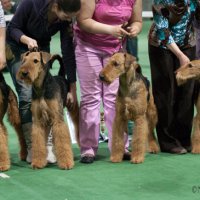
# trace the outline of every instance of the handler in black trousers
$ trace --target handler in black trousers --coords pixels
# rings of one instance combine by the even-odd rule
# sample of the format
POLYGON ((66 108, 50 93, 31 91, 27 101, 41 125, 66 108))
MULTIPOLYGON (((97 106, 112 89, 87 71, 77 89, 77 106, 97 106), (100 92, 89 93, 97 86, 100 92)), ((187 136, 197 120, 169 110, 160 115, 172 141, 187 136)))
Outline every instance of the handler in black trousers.
POLYGON ((153 93, 158 112, 158 123, 156 129, 161 151, 164 152, 179 154, 184 154, 191 150, 191 144, 190 140, 192 128, 192 124, 194 109, 194 100, 193 96, 194 90, 194 81, 190 81, 182 86, 177 86, 174 72, 178 69, 178 67, 187 63, 191 60, 195 59, 195 38, 193 24, 194 19, 200 20, 198 14, 200 11, 200 1, 178 0, 165 1, 163 0, 154 0, 153 7, 154 20, 149 33, 149 55, 151 71, 153 93))

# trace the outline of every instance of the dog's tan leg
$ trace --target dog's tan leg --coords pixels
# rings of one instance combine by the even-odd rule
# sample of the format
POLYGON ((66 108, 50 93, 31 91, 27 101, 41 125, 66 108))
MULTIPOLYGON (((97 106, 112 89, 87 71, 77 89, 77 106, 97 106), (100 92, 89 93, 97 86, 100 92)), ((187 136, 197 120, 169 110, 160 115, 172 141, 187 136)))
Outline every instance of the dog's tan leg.
POLYGON ((200 119, 198 115, 199 114, 197 114, 194 119, 193 121, 193 125, 194 131, 193 131, 191 143, 192 143, 192 153, 196 154, 200 154, 200 119))
POLYGON ((125 147, 124 140, 124 133, 127 128, 127 121, 121 118, 121 117, 117 112, 113 123, 112 138, 112 144, 111 155, 110 160, 115 163, 120 162, 122 161, 124 152, 124 145, 125 147))
POLYGON ((0 124, 0 171, 5 171, 9 169, 10 167, 10 161, 8 147, 8 142, 6 129, 4 125, 2 124, 0 124))
POLYGON ((14 128, 17 134, 20 146, 20 159, 22 160, 26 160, 27 153, 27 149, 25 139, 22 130, 22 128, 19 113, 18 107, 17 98, 13 91, 10 89, 9 93, 8 102, 8 109, 7 114, 8 112, 8 118, 10 122, 14 128))
POLYGON ((192 150, 191 152, 195 154, 200 154, 200 95, 199 93, 196 103, 196 107, 197 113, 193 120, 193 132, 191 142, 192 146, 192 150))
POLYGON ((133 132, 134 132, 132 143, 132 147, 131 160, 132 163, 142 163, 144 160, 145 153, 146 149, 146 145, 148 129, 148 125, 147 120, 145 115, 141 116, 139 116, 135 121, 134 128, 133 132))
POLYGON ((31 135, 32 139, 32 162, 31 164, 34 169, 38 169, 43 168, 46 166, 47 162, 46 158, 47 156, 46 141, 46 137, 45 128, 39 123, 33 122, 32 127, 32 131, 31 135))
POLYGON ((75 106, 75 108, 71 111, 69 111, 70 115, 71 118, 74 125, 75 131, 76 140, 78 145, 80 146, 79 143, 80 145, 79 130, 79 107, 78 102, 75 106))
POLYGON ((73 154, 71 145, 71 141, 68 127, 63 120, 58 122, 54 121, 52 128, 53 136, 53 142, 55 146, 55 150, 58 166, 62 169, 69 169, 73 168, 74 164, 73 154))
POLYGON ((153 153, 157 153, 159 152, 159 148, 157 143, 154 131, 155 128, 157 123, 157 111, 153 100, 153 96, 151 94, 151 96, 147 110, 148 129, 148 152, 153 153))

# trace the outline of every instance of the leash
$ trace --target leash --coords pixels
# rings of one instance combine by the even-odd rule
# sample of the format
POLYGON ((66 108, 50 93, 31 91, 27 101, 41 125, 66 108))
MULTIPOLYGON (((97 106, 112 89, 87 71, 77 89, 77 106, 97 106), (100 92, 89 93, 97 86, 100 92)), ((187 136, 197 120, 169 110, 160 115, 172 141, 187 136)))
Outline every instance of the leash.
MULTIPOLYGON (((126 35, 122 35, 122 37, 120 41, 120 47, 119 51, 123 53, 127 52, 125 48, 124 49, 124 45, 127 40, 128 37, 130 37, 126 35)), ((124 24, 120 27, 123 28, 125 30, 127 30, 128 25, 129 26, 128 22, 124 22, 126 23, 122 23, 124 24)))

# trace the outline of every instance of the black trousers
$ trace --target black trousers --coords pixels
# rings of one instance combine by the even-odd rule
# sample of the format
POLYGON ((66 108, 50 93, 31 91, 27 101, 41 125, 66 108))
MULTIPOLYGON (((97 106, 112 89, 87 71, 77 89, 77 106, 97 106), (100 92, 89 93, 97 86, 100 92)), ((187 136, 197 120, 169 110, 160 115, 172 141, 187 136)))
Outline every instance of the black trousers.
MULTIPOLYGON (((190 147, 191 143, 190 141, 192 128, 192 123, 194 111, 194 81, 192 80, 181 86, 177 86, 175 75, 174 71, 180 67, 179 61, 175 55, 169 50, 149 45, 149 55, 151 71, 152 82, 152 86, 154 98, 158 113, 158 123, 156 128, 158 139, 160 145, 161 151, 168 151, 175 147, 181 146, 186 147, 190 147)), ((195 46, 181 51, 191 60, 195 59, 195 46)))

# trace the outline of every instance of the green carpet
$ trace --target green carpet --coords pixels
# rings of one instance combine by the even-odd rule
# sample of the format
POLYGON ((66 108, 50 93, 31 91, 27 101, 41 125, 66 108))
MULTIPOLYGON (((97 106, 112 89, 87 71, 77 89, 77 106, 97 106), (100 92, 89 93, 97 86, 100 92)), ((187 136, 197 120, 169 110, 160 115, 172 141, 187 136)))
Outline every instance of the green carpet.
MULTIPOLYGON (((4 173, 11 177, 6 179, 0 178, 0 200, 86 200, 174 200, 200 200, 200 175, 199 171, 200 161, 200 155, 194 155, 190 154, 182 155, 175 155, 160 153, 157 155, 147 154, 144 164, 131 164, 127 161, 118 164, 114 164, 109 161, 109 153, 107 147, 107 143, 103 143, 99 145, 99 149, 96 160, 93 164, 89 165, 79 163, 80 154, 77 146, 73 144, 73 148, 75 159, 75 167, 71 170, 67 171, 61 170, 55 165, 49 165, 45 168, 40 170, 32 170, 30 166, 24 162, 19 161, 18 156, 18 146, 15 133, 6 121, 9 134, 9 142, 12 164, 11 169, 4 173)), ((139 37, 139 61, 146 76, 150 77, 149 70, 147 47, 147 33, 150 25, 150 21, 145 21, 143 31, 139 37)), ((52 51, 54 54, 59 47, 59 40, 57 35, 53 40, 52 51)), ((9 73, 5 73, 6 80, 11 84, 9 73)))

